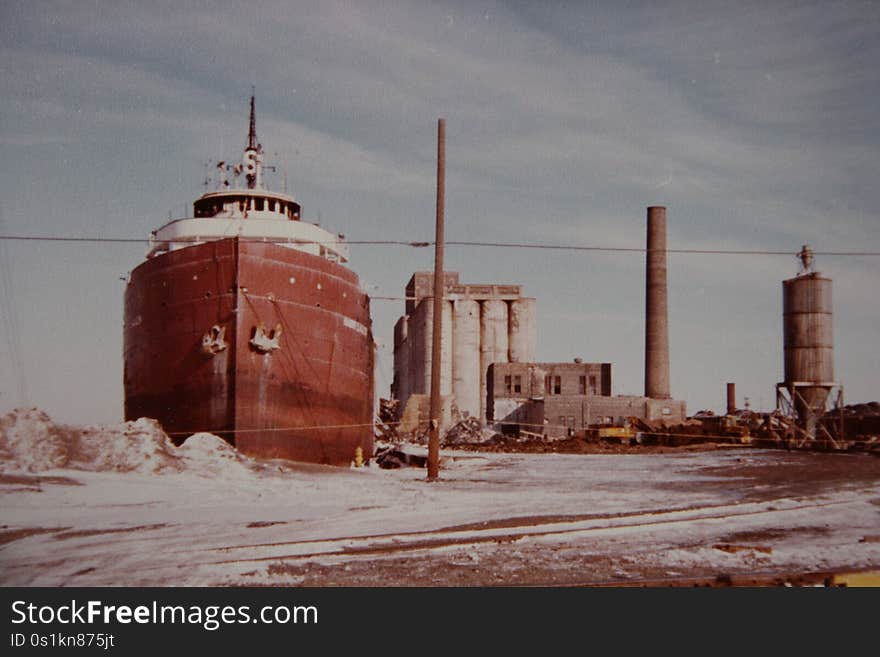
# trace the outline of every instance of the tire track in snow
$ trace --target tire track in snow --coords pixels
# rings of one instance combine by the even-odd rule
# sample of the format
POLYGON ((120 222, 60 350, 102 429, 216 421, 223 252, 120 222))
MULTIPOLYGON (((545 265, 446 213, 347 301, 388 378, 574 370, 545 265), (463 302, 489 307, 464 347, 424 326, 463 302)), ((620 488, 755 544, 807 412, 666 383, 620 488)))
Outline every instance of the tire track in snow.
POLYGON ((609 532, 636 532, 642 530, 669 529, 685 523, 722 520, 743 517, 765 515, 774 517, 804 510, 864 503, 859 500, 842 500, 806 504, 798 503, 781 508, 772 506, 782 501, 718 506, 636 514, 622 517, 536 524, 512 530, 508 527, 451 531, 429 531, 377 536, 357 537, 277 543, 264 546, 236 546, 213 549, 231 555, 237 552, 246 552, 241 557, 199 562, 206 565, 311 559, 322 557, 354 556, 411 553, 487 543, 508 543, 530 538, 548 542, 574 541, 609 532))

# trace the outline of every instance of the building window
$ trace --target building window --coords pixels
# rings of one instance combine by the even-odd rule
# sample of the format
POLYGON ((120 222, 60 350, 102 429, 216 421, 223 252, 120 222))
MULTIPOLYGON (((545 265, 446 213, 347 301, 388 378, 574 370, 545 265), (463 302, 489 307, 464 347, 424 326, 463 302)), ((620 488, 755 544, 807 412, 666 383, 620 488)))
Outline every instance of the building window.
POLYGON ((597 382, 597 378, 594 374, 589 377, 589 383, 592 395, 597 395, 598 393, 597 382))
POLYGON ((552 378, 550 375, 546 375, 545 378, 545 394, 548 395, 552 394, 552 378))
POLYGON ((513 378, 513 392, 518 394, 522 392, 522 379, 520 375, 515 375, 513 378))
POLYGON ((561 394, 561 376, 555 376, 554 379, 554 394, 561 394))
POLYGON ((509 395, 512 393, 512 377, 509 375, 504 375, 504 384, 506 393, 509 395))
POLYGON ((587 385, 587 380, 585 375, 581 375, 579 378, 579 395, 586 395, 587 385))
POLYGON ((256 207, 255 205, 255 210, 258 211, 263 211, 264 209, 264 198, 256 198, 255 201, 256 207))

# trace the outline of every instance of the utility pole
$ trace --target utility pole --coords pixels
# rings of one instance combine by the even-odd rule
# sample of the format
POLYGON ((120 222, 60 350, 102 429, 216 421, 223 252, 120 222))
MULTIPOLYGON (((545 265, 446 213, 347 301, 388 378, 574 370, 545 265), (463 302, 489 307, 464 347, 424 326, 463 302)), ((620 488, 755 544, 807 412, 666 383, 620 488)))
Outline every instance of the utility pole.
POLYGON ((428 448, 427 481, 436 481, 439 477, 439 459, 440 423, 442 412, 442 401, 440 388, 441 376, 442 317, 445 288, 444 281, 444 212, 445 190, 445 119, 439 118, 438 123, 437 175, 435 257, 431 373, 430 413, 430 428, 428 448))

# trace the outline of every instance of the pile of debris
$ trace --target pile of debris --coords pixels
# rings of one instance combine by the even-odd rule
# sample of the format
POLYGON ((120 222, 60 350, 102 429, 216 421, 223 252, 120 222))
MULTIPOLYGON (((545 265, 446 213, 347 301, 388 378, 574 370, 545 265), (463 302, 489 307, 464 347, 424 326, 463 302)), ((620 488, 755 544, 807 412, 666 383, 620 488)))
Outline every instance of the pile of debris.
POLYGON ((442 446, 447 447, 451 447, 466 444, 474 444, 485 443, 494 439, 495 432, 485 428, 478 418, 469 416, 456 423, 447 430, 444 435, 441 442, 442 446))
POLYGON ((835 435, 839 435, 841 423, 843 430, 843 439, 854 443, 854 447, 873 451, 880 447, 880 402, 874 401, 873 402, 853 404, 827 412, 821 420, 821 424, 835 435))
MULTIPOLYGON (((375 423, 374 437, 377 441, 397 444, 404 443, 427 445, 430 431, 430 423, 429 396, 412 394, 404 408, 398 399, 379 398, 378 418, 375 423)), ((496 432, 486 428, 478 418, 460 412, 451 396, 442 398, 443 406, 441 411, 442 423, 445 428, 440 442, 442 447, 453 447, 461 445, 486 443, 494 438, 496 432)))
POLYGON ((377 465, 383 469, 395 469, 405 467, 412 467, 425 468, 427 465, 427 454, 415 451, 410 447, 399 444, 377 446, 374 457, 377 465))
MULTIPOLYGON (((848 417, 859 417, 880 416, 880 402, 872 401, 872 402, 847 405, 842 408, 844 415, 848 417)), ((833 415, 836 411, 830 411, 827 415, 833 415)))
MULTIPOLYGON (((427 396, 412 395, 405 409, 401 408, 399 400, 389 399, 380 399, 378 419, 375 424, 375 433, 376 447, 374 455, 375 461, 380 468, 389 469, 404 467, 427 467, 427 453, 425 448, 429 440, 429 423, 421 420, 420 415, 426 415, 427 396)), ((443 432, 440 442, 440 447, 451 448, 460 448, 472 445, 489 445, 496 439, 496 432, 486 428, 478 418, 466 415, 462 418, 453 404, 445 412, 446 420, 452 420, 451 426, 443 432)))
POLYGON ((388 423, 394 423, 399 419, 400 407, 400 400, 394 399, 380 398, 379 403, 379 408, 378 412, 380 421, 388 423))
POLYGON ((399 437, 398 430, 400 407, 400 401, 396 399, 379 398, 379 403, 378 416, 374 424, 374 438, 379 441, 396 442, 399 437))

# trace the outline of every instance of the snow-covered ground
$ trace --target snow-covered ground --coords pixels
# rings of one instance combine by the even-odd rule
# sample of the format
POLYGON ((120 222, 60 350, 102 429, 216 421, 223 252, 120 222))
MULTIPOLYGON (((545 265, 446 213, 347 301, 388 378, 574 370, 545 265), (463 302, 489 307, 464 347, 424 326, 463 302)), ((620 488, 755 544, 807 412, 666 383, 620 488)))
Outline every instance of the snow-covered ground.
POLYGON ((0 421, 0 501, 0 583, 7 585, 210 585, 259 584, 450 585, 526 583, 582 583, 695 574, 804 571, 880 566, 880 459, 868 456, 808 455, 741 449, 663 454, 586 455, 444 452, 440 482, 426 483, 424 469, 336 468, 243 458, 215 436, 197 434, 176 449, 150 421, 72 431, 57 427, 36 411, 0 421), (819 486, 791 485, 759 474, 785 468, 809 478, 809 460, 823 458, 858 464, 859 477, 826 477, 819 486))

